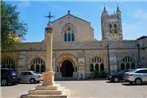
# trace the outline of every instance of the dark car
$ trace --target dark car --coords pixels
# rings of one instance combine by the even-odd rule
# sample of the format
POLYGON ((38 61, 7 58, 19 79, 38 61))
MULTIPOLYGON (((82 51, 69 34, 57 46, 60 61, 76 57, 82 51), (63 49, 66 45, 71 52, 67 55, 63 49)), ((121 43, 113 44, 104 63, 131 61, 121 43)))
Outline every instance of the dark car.
POLYGON ((21 82, 20 81, 20 79, 17 75, 17 74, 16 70, 12 69, 7 69, 3 68, 5 69, 1 69, 1 85, 4 86, 8 85, 9 83, 14 84, 21 82))
POLYGON ((120 71, 117 73, 110 75, 109 75, 107 79, 111 82, 118 82, 122 80, 123 80, 123 79, 125 72, 128 72, 132 70, 130 69, 126 69, 128 70, 124 70, 120 71))

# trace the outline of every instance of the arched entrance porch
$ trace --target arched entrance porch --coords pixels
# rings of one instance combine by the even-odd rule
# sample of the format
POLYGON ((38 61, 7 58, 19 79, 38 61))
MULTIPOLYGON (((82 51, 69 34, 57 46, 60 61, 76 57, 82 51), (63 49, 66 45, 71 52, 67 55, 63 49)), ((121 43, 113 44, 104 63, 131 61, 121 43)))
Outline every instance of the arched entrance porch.
POLYGON ((58 78, 67 77, 77 78, 78 76, 77 70, 78 66, 77 59, 76 57, 70 54, 63 54, 59 56, 56 60, 56 64, 55 75, 57 76, 55 76, 58 80, 58 78))
POLYGON ((74 68, 72 62, 68 60, 66 60, 62 63, 61 68, 60 70, 62 74, 62 77, 73 77, 74 68))

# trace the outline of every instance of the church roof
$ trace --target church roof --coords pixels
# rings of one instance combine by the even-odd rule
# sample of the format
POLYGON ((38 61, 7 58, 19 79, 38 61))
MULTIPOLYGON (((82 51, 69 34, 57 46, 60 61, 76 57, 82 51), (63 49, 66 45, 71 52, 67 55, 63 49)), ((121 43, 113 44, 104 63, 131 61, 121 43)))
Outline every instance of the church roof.
POLYGON ((69 13, 53 21, 52 22, 52 23, 57 21, 58 20, 63 18, 67 16, 69 16, 74 17, 85 22, 89 23, 91 23, 83 19, 78 17, 71 14, 69 10, 68 12, 69 13))
POLYGON ((147 38, 147 36, 143 36, 137 39, 138 40, 142 39, 147 38))

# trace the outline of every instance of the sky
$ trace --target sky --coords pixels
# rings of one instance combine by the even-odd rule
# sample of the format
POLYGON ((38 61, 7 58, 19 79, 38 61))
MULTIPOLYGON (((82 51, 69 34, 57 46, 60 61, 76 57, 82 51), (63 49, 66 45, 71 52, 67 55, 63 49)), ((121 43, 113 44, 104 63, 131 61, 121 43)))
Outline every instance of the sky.
POLYGON ((43 40, 45 35, 44 30, 47 25, 48 21, 48 19, 44 17, 47 16, 49 12, 49 10, 53 16, 54 14, 54 18, 52 18, 52 21, 57 19, 67 14, 67 11, 70 10, 71 14, 78 17, 90 22, 92 27, 94 30, 94 36, 97 40, 101 40, 102 39, 101 30, 101 22, 100 18, 105 4, 105 6, 109 14, 113 14, 116 10, 118 3, 119 9, 120 7, 122 17, 122 21, 123 39, 126 40, 135 40, 140 37, 143 36, 147 36, 147 1, 143 0, 118 0, 105 0, 105 3, 104 1, 88 0, 50 0, 14 0, 16 1, 10 0, 3 0, 14 5, 17 5, 17 11, 21 14, 19 14, 21 23, 22 22, 27 23, 27 26, 28 30, 26 33, 25 38, 22 42, 39 42, 43 40))

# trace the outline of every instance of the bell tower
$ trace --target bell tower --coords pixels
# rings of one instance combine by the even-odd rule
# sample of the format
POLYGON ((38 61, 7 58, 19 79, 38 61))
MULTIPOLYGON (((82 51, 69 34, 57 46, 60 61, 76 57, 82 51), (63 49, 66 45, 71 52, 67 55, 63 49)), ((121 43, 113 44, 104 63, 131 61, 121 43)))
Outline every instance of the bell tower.
POLYGON ((114 41, 121 40, 123 39, 122 30, 121 14, 121 12, 118 6, 117 5, 117 9, 114 13, 114 14, 109 15, 107 11, 105 5, 101 16, 101 24, 102 36, 102 40, 111 41, 111 40, 114 41))

